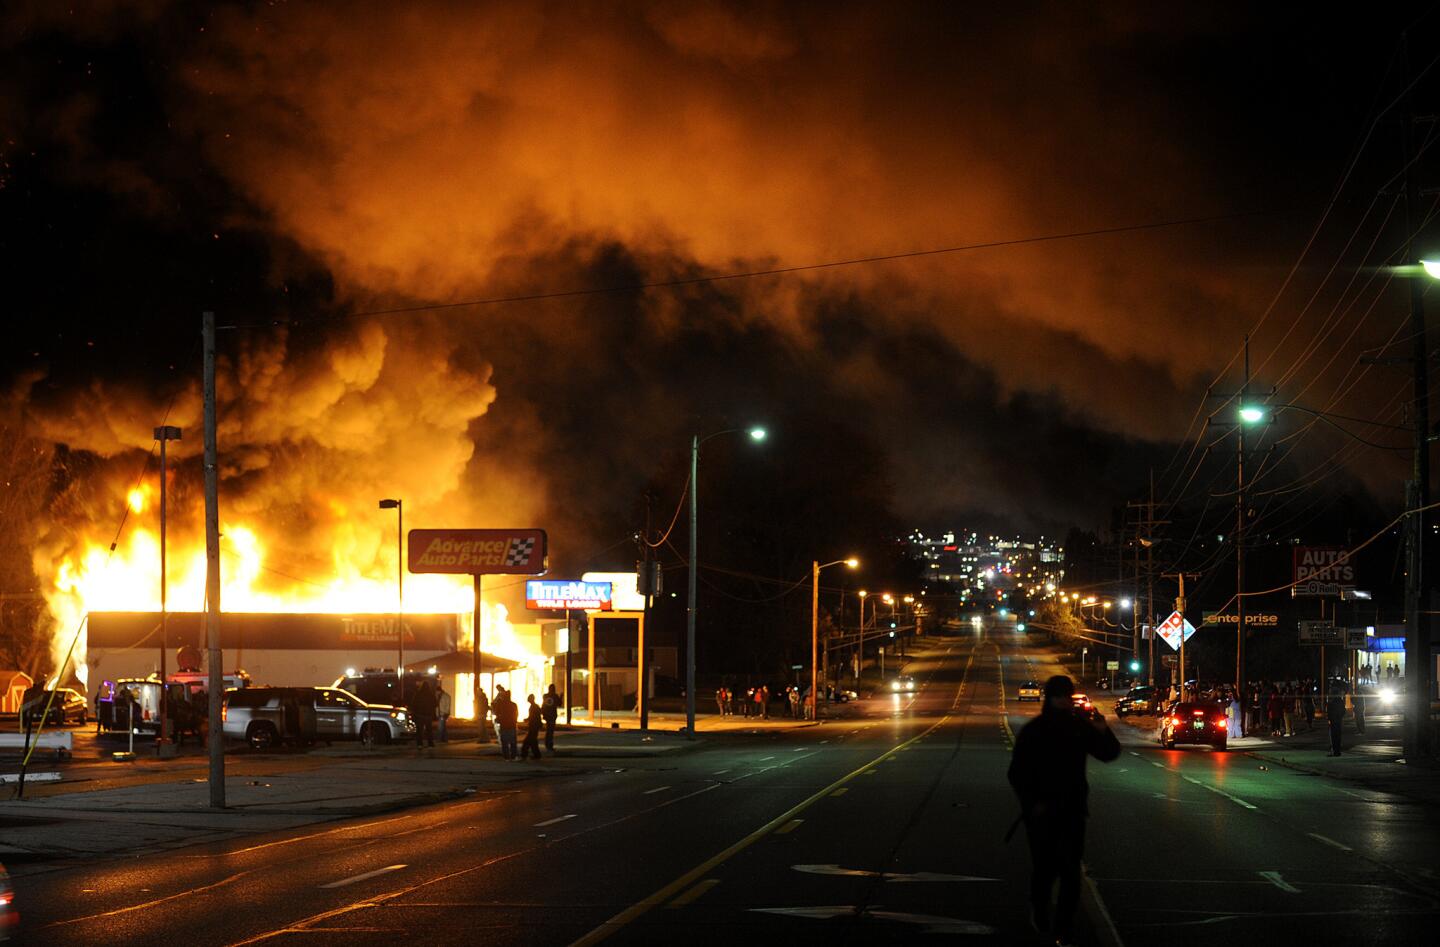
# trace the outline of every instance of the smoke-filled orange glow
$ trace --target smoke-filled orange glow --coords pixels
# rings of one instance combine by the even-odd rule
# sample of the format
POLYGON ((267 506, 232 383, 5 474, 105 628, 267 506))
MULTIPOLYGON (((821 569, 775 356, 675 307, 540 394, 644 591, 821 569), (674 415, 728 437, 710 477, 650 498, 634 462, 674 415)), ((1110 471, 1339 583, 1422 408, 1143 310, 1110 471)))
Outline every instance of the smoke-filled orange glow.
MULTIPOLYGON (((384 613, 398 608, 393 557, 385 574, 371 574, 336 550, 335 575, 321 581, 278 575, 266 565, 266 550, 255 530, 243 525, 222 527, 222 610, 230 612, 316 613, 384 613)), ((129 531, 112 555, 105 546, 91 541, 77 557, 62 559, 46 598, 57 623, 55 647, 57 661, 63 657, 71 637, 89 611, 159 611, 159 533, 140 527, 129 531)), ((404 609, 413 613, 454 613, 462 617, 459 650, 470 650, 473 586, 468 576, 406 574, 404 609)), ((172 611, 199 611, 204 609, 206 568, 204 545, 172 543, 167 551, 169 563, 168 602, 172 611)), ((539 669, 546 658, 517 633, 503 604, 486 602, 482 610, 482 650, 539 669)), ((82 634, 74 661, 77 674, 84 680, 86 664, 82 634)))

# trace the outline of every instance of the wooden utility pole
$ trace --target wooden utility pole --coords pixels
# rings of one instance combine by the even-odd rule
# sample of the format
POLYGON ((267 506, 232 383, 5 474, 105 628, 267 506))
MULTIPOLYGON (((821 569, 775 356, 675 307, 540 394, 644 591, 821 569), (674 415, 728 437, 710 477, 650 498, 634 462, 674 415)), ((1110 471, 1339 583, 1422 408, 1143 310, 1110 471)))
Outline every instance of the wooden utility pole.
MULTIPOLYGON (((1429 352, 1423 299, 1424 288, 1419 277, 1410 280, 1410 304, 1409 329, 1412 342, 1413 389, 1412 394, 1414 441, 1411 480, 1407 490, 1407 560, 1405 593, 1406 621, 1405 671, 1406 687, 1405 725, 1403 735, 1405 759, 1417 760, 1428 752, 1432 662, 1425 567, 1424 542, 1428 517, 1423 511, 1429 502, 1429 458, 1430 436, 1428 377, 1429 352)), ((1411 171, 1413 113, 1402 114, 1402 166, 1404 170, 1405 233, 1414 234, 1418 208, 1417 182, 1411 171)), ((1402 34, 1401 59, 1402 81, 1409 87, 1408 37, 1402 34)), ((1418 264, 1418 256, 1410 239, 1406 238, 1405 263, 1418 264)))
POLYGON ((206 623, 208 698, 209 799, 211 808, 226 808, 226 798, 222 710, 223 690, 223 662, 220 633, 220 575, 218 509, 218 465, 215 368, 216 324, 214 312, 206 311, 202 318, 205 524, 207 572, 206 579, 206 623))
POLYGON ((1134 643, 1131 656, 1138 659, 1141 621, 1140 590, 1140 547, 1146 551, 1144 620, 1150 630, 1147 653, 1147 683, 1152 687, 1155 682, 1155 619, 1153 607, 1154 590, 1153 551, 1156 527, 1169 524, 1170 520, 1156 520, 1153 469, 1150 472, 1150 487, 1148 500, 1128 503, 1131 508, 1143 510, 1143 518, 1136 525, 1136 591, 1132 616, 1134 620, 1134 643))
POLYGON ((1178 580, 1178 594, 1175 600, 1175 611, 1179 613, 1182 619, 1182 624, 1180 633, 1178 694, 1181 701, 1185 699, 1184 687, 1186 676, 1184 617, 1186 607, 1185 582, 1187 578, 1194 579, 1200 578, 1199 573, 1179 573, 1164 573, 1163 578, 1172 578, 1178 580))

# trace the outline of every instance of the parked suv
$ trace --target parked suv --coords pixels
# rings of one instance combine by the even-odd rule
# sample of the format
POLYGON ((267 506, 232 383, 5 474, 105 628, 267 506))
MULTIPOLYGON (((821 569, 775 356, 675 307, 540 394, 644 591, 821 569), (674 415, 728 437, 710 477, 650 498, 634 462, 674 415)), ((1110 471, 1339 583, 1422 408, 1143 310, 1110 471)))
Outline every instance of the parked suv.
POLYGON ((1116 701, 1115 708, 1117 716, 1124 716, 1132 714, 1145 715, 1153 715, 1159 712, 1165 689, 1146 685, 1134 686, 1122 697, 1116 701))
POLYGON ((303 743, 318 741, 358 740, 368 744, 381 744, 414 736, 414 723, 405 709, 383 704, 369 704, 344 690, 330 687, 253 687, 227 690, 222 713, 223 731, 226 737, 245 740, 255 749, 268 749, 282 742, 303 743))

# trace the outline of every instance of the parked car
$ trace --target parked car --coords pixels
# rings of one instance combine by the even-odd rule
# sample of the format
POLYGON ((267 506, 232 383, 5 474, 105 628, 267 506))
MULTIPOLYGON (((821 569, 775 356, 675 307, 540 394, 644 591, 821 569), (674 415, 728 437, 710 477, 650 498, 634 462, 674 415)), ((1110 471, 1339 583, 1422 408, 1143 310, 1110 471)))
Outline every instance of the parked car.
POLYGON ((1040 684, 1033 680, 1028 680, 1020 683, 1017 693, 1017 700, 1022 701, 1033 700, 1039 702, 1042 698, 1043 690, 1040 684))
POLYGON ((37 707, 33 713, 33 719, 38 721, 40 714, 48 702, 50 708, 45 721, 47 726, 62 726, 70 722, 85 724, 88 718, 88 703, 82 694, 72 688, 61 688, 56 691, 53 700, 47 691, 37 691, 37 707))
POLYGON ((252 687, 239 690, 227 690, 222 711, 223 731, 226 737, 245 740, 255 749, 268 749, 284 742, 300 743, 356 740, 369 744, 382 744, 414 737, 414 723, 407 711, 387 704, 370 704, 342 689, 330 687, 252 687))
POLYGON ((1178 744, 1203 744, 1212 746, 1217 751, 1226 751, 1228 740, 1228 723, 1224 709, 1219 703, 1205 702, 1177 702, 1163 715, 1158 733, 1158 742, 1167 749, 1172 749, 1178 744))
POLYGON ((13 900, 13 888, 3 864, 0 864, 0 941, 7 940, 13 935, 18 933, 18 926, 19 916, 13 900))
POLYGON ((1129 715, 1150 715, 1158 712, 1164 695, 1164 689, 1146 685, 1133 687, 1123 696, 1116 701, 1115 708, 1116 714, 1121 717, 1129 715))

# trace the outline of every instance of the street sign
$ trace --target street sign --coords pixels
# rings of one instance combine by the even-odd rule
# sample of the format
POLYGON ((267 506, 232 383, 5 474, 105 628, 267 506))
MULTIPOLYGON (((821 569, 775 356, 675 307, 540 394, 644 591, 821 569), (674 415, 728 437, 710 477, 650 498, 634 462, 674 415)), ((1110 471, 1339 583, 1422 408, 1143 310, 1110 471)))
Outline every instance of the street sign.
POLYGON ((1366 627, 1358 628, 1345 628, 1345 647, 1350 650, 1364 650, 1370 637, 1366 627))
POLYGON ((612 584, 607 582, 588 582, 581 580, 532 580, 526 582, 526 608, 534 610, 570 609, 581 610, 612 611, 612 584))
POLYGON ((1178 650, 1183 640, 1187 641, 1195 632, 1195 628, 1176 610, 1166 620, 1156 627, 1156 632, 1164 642, 1173 649, 1178 650))
POLYGON ((1178 666, 1178 655, 1173 654, 1161 655, 1162 665, 1166 667, 1173 668, 1178 666))
POLYGON ((1107 670, 1118 670, 1120 665, 1119 660, 1107 660, 1105 665, 1107 670))
POLYGON ((435 573, 479 575, 493 574, 542 575, 548 570, 548 544, 546 531, 540 529, 416 529, 410 531, 408 537, 408 571, 418 574, 435 573))
POLYGON ((1346 643, 1345 629, 1336 627, 1332 621, 1309 620, 1298 622, 1299 638, 1299 643, 1303 645, 1318 646, 1342 646, 1346 643))

